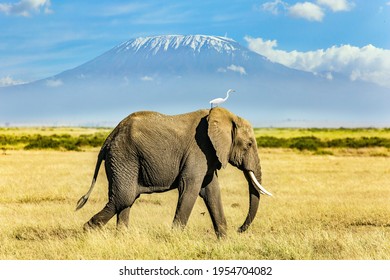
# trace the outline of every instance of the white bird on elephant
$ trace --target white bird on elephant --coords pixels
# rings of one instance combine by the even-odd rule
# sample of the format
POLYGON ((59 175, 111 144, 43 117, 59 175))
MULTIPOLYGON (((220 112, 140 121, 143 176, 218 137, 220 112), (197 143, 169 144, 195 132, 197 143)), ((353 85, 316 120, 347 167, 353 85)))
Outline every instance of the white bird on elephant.
POLYGON ((227 92, 227 94, 225 98, 217 98, 210 101, 211 107, 212 109, 213 107, 214 106, 218 106, 220 104, 224 102, 228 99, 230 93, 235 92, 235 90, 231 89, 230 88, 227 92))

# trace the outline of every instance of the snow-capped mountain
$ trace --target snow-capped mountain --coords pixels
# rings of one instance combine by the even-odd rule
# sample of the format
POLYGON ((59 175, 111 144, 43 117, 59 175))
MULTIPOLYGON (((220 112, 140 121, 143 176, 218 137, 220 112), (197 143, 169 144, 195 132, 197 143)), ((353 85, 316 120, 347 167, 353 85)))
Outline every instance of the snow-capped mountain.
POLYGON ((304 72, 287 68, 251 51, 232 39, 217 36, 195 35, 168 35, 160 36, 137 38, 124 42, 99 56, 73 69, 68 70, 51 77, 28 84, 4 88, 0 88, 0 126, 5 123, 88 124, 108 124, 113 125, 129 113, 139 110, 155 110, 170 114, 174 114, 209 107, 209 100, 218 97, 223 97, 230 87, 236 90, 223 105, 234 112, 247 118, 256 126, 272 125, 277 126, 329 126, 390 125, 390 113, 386 104, 390 104, 390 94, 388 90, 368 83, 353 81, 340 77, 330 80, 304 72))
POLYGON ((152 54, 155 55, 160 51, 166 52, 172 50, 177 50, 181 48, 185 48, 189 51, 195 53, 200 53, 203 47, 208 50, 212 49, 220 53, 230 54, 236 50, 240 49, 240 45, 230 38, 215 36, 193 35, 194 36, 174 35, 165 35, 167 36, 144 37, 134 39, 123 43, 113 49, 115 52, 126 52, 130 50, 137 52, 135 53, 142 52, 148 55, 152 54))
POLYGON ((167 35, 165 36, 146 37, 133 39, 125 42, 96 58, 74 69, 61 74, 56 78, 85 78, 96 77, 132 79, 141 79, 166 76, 182 76, 188 74, 198 74, 205 75, 223 73, 234 73, 242 75, 254 75, 259 73, 263 74, 268 72, 274 68, 273 71, 280 71, 295 72, 281 65, 269 62, 266 58, 245 48, 233 40, 225 37, 198 35, 187 36, 181 35, 167 35))

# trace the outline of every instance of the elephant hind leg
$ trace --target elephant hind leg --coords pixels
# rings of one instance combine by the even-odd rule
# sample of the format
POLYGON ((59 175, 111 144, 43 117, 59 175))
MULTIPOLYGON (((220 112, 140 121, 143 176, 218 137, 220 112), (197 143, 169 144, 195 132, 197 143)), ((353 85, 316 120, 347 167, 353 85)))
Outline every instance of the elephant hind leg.
POLYGON ((129 207, 124 208, 124 209, 117 213, 117 229, 126 228, 127 228, 129 223, 129 219, 130 207, 129 207))
POLYGON ((116 213, 115 205, 113 203, 109 202, 108 202, 104 208, 99 212, 92 217, 88 222, 84 224, 84 230, 88 230, 103 227, 116 213))
POLYGON ((139 194, 136 196, 131 196, 128 200, 123 208, 117 212, 117 228, 119 229, 124 227, 127 228, 129 223, 129 218, 130 210, 135 201, 140 195, 139 194))
POLYGON ((84 226, 84 230, 99 228, 103 227, 116 213, 117 217, 117 228, 120 229, 118 228, 128 227, 130 209, 135 200, 135 198, 132 202, 121 208, 121 210, 117 210, 117 209, 114 205, 114 204, 109 202, 103 209, 91 218, 84 226))

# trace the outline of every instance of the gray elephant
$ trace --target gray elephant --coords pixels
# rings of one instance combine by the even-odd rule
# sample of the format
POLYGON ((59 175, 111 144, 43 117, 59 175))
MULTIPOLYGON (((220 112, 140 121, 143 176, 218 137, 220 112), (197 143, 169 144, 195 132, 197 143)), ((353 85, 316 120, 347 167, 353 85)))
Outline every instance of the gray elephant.
POLYGON ((239 229, 240 233, 245 231, 253 221, 257 211, 261 194, 272 195, 260 185, 262 174, 253 129, 247 121, 233 114, 224 108, 217 107, 209 110, 201 110, 185 114, 173 116, 164 115, 156 112, 137 112, 130 115, 119 123, 105 141, 99 153, 91 186, 88 192, 78 200, 76 211, 84 206, 92 192, 102 160, 105 160, 106 173, 109 185, 108 202, 104 208, 94 216, 84 225, 84 230, 103 226, 115 215, 117 215, 117 226, 128 225, 130 208, 138 197, 142 194, 163 192, 178 188, 179 196, 173 225, 184 228, 188 220, 198 195, 202 197, 210 214, 216 235, 220 237, 226 235, 226 221, 223 209, 217 174, 217 170, 223 168, 229 163, 243 171, 249 186, 249 211, 243 224, 239 229))

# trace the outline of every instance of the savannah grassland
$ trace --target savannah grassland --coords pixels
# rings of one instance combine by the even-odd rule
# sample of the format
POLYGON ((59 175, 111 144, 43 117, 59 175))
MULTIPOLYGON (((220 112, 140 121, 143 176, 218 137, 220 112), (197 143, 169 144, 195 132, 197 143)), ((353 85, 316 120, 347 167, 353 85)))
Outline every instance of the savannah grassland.
MULTIPOLYGON (((129 230, 116 231, 114 217, 103 230, 85 234, 81 228, 87 220, 104 206, 107 200, 107 185, 103 164, 96 186, 88 203, 79 211, 75 212, 76 201, 89 189, 99 148, 89 146, 73 149, 58 147, 41 149, 33 146, 26 150, 22 142, 15 141, 11 144, 3 143, 0 152, 0 259, 278 259, 390 259, 390 148, 384 147, 299 149, 295 148, 259 148, 263 174, 263 185, 275 196, 262 197, 258 215, 247 232, 240 234, 235 231, 244 221, 248 208, 247 186, 243 174, 231 166, 219 172, 224 208, 228 223, 228 236, 220 241, 216 238, 205 206, 200 198, 194 208, 185 231, 172 230, 171 225, 177 201, 177 191, 160 194, 143 195, 132 207, 129 230)), ((285 138, 313 136, 324 141, 343 138, 376 137, 390 140, 390 130, 310 130, 288 129, 257 129, 256 135, 285 138)), ((0 129, 0 135, 19 137, 38 134, 44 136, 67 134, 69 139, 83 135, 107 134, 109 129, 57 128, 43 128, 15 129, 0 129)))

